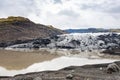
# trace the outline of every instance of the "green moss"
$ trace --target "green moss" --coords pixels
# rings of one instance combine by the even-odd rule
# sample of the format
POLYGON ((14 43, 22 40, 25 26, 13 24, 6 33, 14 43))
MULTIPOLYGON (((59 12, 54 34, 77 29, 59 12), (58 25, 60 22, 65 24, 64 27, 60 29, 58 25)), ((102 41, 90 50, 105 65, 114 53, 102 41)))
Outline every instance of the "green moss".
POLYGON ((0 23, 4 24, 5 22, 7 24, 16 22, 20 21, 21 22, 29 21, 29 19, 22 17, 15 17, 11 16, 7 18, 0 18, 0 23))

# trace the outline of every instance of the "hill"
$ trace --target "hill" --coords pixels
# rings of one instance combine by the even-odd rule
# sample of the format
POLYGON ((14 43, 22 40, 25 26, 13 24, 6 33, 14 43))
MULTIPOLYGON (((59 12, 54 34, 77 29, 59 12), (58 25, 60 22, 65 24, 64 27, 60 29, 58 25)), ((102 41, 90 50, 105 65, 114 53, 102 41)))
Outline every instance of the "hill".
POLYGON ((120 29, 110 29, 111 32, 116 32, 120 33, 120 29))
POLYGON ((65 31, 69 33, 91 33, 104 32, 109 32, 109 30, 108 29, 96 28, 90 28, 86 29, 66 29, 65 31))
POLYGON ((37 24, 31 21, 27 18, 21 17, 16 17, 10 16, 12 17, 5 18, 1 18, 0 21, 0 44, 7 43, 5 42, 17 41, 21 41, 30 40, 38 38, 44 38, 57 35, 65 33, 64 31, 57 29, 51 26, 41 25, 43 24, 37 24))

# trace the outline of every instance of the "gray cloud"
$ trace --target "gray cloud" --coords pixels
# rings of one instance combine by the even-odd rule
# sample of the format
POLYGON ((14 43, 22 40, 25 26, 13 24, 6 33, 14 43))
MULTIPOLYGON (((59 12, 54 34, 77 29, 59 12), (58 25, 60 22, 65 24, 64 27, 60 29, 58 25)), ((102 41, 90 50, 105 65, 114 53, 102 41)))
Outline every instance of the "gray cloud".
POLYGON ((107 10, 103 10, 111 13, 120 13, 120 4, 119 6, 113 7, 107 10))
POLYGON ((78 17, 79 15, 79 14, 71 10, 63 10, 61 11, 57 14, 62 15, 63 15, 71 17, 78 17))
MULTIPOLYGON (((84 10, 88 10, 89 9, 95 11, 105 12, 112 13, 120 13, 120 3, 119 5, 120 1, 120 0, 109 0, 105 1, 105 0, 101 3, 99 3, 95 2, 97 3, 92 3, 88 4, 87 2, 82 4, 81 4, 80 8, 84 10)), ((79 4, 78 3, 78 5, 79 5, 79 4)))
POLYGON ((81 9, 85 10, 90 9, 94 10, 99 9, 100 11, 101 6, 97 4, 81 4, 81 9))
POLYGON ((55 5, 57 3, 62 3, 62 1, 60 0, 54 0, 55 5))
POLYGON ((14 15, 26 16, 28 13, 33 12, 35 8, 34 9, 34 4, 32 0, 27 1, 29 0, 11 0, 13 1, 5 0, 0 0, 0 11, 1 15, 4 14, 2 15, 6 15, 10 16, 11 14, 11 16, 14 15))
POLYGON ((27 17, 36 22, 38 22, 44 24, 51 24, 58 27, 59 28, 63 29, 64 28, 73 28, 74 25, 74 28, 86 28, 90 26, 94 26, 103 28, 107 26, 109 26, 109 28, 116 28, 111 26, 120 26, 120 4, 120 0, 0 0, 0 17, 15 16, 22 16, 27 17), (75 20, 77 21, 74 21, 75 20))

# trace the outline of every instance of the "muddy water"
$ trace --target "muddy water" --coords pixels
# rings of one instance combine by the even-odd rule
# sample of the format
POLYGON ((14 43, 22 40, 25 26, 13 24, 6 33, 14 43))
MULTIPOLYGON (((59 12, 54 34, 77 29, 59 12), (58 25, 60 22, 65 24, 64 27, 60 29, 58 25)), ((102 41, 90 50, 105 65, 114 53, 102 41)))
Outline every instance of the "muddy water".
POLYGON ((102 55, 98 53, 94 52, 90 53, 89 52, 83 53, 79 53, 79 51, 74 50, 70 51, 72 50, 53 50, 49 49, 49 50, 44 49, 42 50, 19 50, 21 51, 16 50, 12 51, 14 50, 0 50, 0 76, 12 76, 14 75, 27 73, 32 72, 36 72, 48 70, 57 70, 65 67, 72 66, 80 66, 88 64, 94 64, 107 63, 117 61, 120 59, 120 57, 116 56, 115 57, 107 55, 102 55), (103 56, 108 56, 106 57, 103 56))
POLYGON ((9 70, 18 70, 26 68, 31 65, 35 63, 41 62, 54 59, 55 58, 60 57, 58 55, 54 54, 50 54, 49 52, 45 51, 36 51, 36 50, 27 52, 23 51, 18 51, 4 50, 0 50, 0 66, 5 68, 9 70))

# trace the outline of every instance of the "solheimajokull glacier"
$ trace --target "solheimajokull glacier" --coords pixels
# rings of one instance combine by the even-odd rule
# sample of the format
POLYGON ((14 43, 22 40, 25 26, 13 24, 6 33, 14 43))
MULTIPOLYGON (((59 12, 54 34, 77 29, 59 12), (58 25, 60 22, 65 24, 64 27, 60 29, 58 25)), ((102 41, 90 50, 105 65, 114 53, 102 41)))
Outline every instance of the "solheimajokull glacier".
POLYGON ((5 49, 16 48, 49 48, 64 49, 78 49, 82 52, 86 51, 101 50, 115 50, 113 49, 118 50, 120 49, 120 34, 118 33, 72 33, 70 34, 66 34, 55 36, 49 38, 41 39, 36 39, 28 43, 20 44, 9 46, 5 49))

